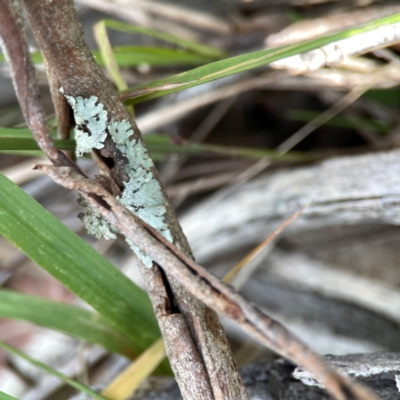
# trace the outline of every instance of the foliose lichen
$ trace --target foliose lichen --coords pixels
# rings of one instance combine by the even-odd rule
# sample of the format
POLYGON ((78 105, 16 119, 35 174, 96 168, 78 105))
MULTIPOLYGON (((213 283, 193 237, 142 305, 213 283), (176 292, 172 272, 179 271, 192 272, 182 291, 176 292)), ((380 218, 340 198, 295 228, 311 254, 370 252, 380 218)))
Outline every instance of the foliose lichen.
POLYGON ((116 233, 119 232, 107 221, 89 204, 83 199, 79 199, 78 202, 81 206, 86 208, 86 213, 80 213, 79 217, 82 221, 83 225, 85 228, 86 232, 94 236, 98 239, 102 238, 109 239, 117 239, 116 233))
MULTIPOLYGON (((119 201, 131 211, 159 232, 168 240, 172 242, 172 235, 165 220, 167 209, 166 202, 160 184, 155 178, 153 171, 153 163, 149 155, 147 150, 139 139, 134 137, 134 133, 129 123, 125 120, 118 122, 112 119, 107 129, 120 152, 127 158, 129 162, 125 167, 125 172, 130 179, 124 183, 125 187, 119 201)), ((129 244, 134 250, 137 255, 147 267, 151 267, 152 263, 151 259, 142 253, 132 242, 128 241, 129 244)))
POLYGON ((63 93, 68 102, 73 110, 76 124, 75 130, 76 150, 76 155, 80 158, 83 154, 91 152, 93 148, 100 149, 104 147, 104 142, 107 136, 106 128, 107 128, 107 113, 102 104, 98 102, 98 98, 96 96, 92 96, 88 99, 80 97, 76 97, 65 95, 62 87, 59 92, 63 93))
MULTIPOLYGON (((127 120, 117 121, 113 119, 109 121, 107 112, 96 96, 91 96, 88 100, 81 97, 76 98, 63 94, 73 109, 76 123, 75 136, 77 144, 76 155, 80 156, 91 151, 93 148, 100 149, 104 146, 104 141, 109 133, 117 148, 128 161, 124 171, 128 177, 121 196, 118 200, 132 212, 161 233, 166 239, 172 242, 172 235, 165 220, 167 209, 167 205, 159 182, 155 178, 153 170, 154 166, 147 149, 143 146, 142 141, 135 136, 131 126, 127 120)), ((105 221, 91 208, 82 218, 86 230, 97 237, 115 238, 116 230, 105 221)), ((130 246, 146 267, 152 267, 152 260, 142 252, 131 241, 127 240, 130 246)), ((64 93, 62 87, 60 91, 64 93)))

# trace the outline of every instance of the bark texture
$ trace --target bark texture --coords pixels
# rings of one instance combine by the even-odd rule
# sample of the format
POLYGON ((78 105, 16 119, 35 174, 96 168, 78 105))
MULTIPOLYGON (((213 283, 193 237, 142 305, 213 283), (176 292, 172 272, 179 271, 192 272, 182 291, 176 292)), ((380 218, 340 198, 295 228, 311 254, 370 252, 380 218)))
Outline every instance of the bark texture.
POLYGON ((266 174, 231 191, 222 201, 214 202, 212 198, 202 203, 181 219, 182 226, 196 255, 201 263, 231 251, 233 242, 236 250, 259 243, 285 219, 303 206, 310 204, 296 221, 285 230, 284 236, 300 240, 306 235, 315 239, 322 236, 327 229, 338 227, 357 227, 359 231, 373 224, 400 225, 400 150, 394 150, 387 152, 373 153, 368 155, 334 158, 312 166, 285 170, 275 173, 266 174), (207 224, 203 223, 206 217, 207 224))
MULTIPOLYGON (((124 105, 120 100, 115 90, 95 61, 84 41, 81 27, 71 0, 46 1, 34 0, 25 0, 29 20, 44 57, 56 104, 61 100, 53 88, 62 88, 65 94, 74 98, 88 99, 95 95, 110 117, 117 121, 127 120, 134 131, 132 139, 144 146, 138 128, 124 105)), ((181 332, 185 336, 192 339, 194 345, 187 347, 192 353, 192 361, 200 361, 196 368, 204 369, 204 374, 192 375, 190 380, 181 379, 179 383, 187 398, 200 399, 247 399, 228 344, 216 314, 191 295, 168 275, 163 282, 165 287, 159 289, 164 293, 168 293, 170 308, 164 308, 164 318, 159 319, 162 332, 170 337, 166 339, 166 343, 175 343, 177 332, 162 326, 168 316, 174 318, 173 314, 177 312, 183 316, 181 329, 185 328, 189 333, 181 332), (208 386, 211 390, 205 398, 200 395, 204 390, 203 380, 206 375, 209 382, 208 386)), ((126 171, 127 160, 118 149, 109 135, 103 148, 99 152, 110 172, 110 178, 122 191, 127 180, 126 171)), ((174 243, 190 257, 191 252, 172 208, 168 207, 165 219, 171 231, 174 243)), ((183 378, 188 376, 186 364, 175 359, 171 364, 177 376, 183 378)), ((167 345, 168 356, 180 356, 167 345)), ((159 307, 158 296, 154 296, 153 303, 155 309, 159 307)), ((154 177, 158 179, 153 165, 151 171, 154 177)), ((187 358, 187 354, 182 354, 182 361, 187 358)), ((143 269, 144 274, 149 272, 143 269)))
MULTIPOLYGON (((242 376, 251 400, 332 400, 324 389, 316 386, 309 386, 294 377, 296 369, 294 365, 282 360, 278 360, 274 362, 260 362, 241 368, 242 376)), ((399 390, 395 383, 399 372, 400 353, 375 353, 377 354, 338 356, 327 356, 326 361, 333 366, 340 366, 358 381, 374 389, 381 400, 400 400, 399 390)), ((138 391, 130 400, 180 400, 178 388, 173 381, 167 383, 163 382, 160 384, 155 380, 152 387, 138 391)))

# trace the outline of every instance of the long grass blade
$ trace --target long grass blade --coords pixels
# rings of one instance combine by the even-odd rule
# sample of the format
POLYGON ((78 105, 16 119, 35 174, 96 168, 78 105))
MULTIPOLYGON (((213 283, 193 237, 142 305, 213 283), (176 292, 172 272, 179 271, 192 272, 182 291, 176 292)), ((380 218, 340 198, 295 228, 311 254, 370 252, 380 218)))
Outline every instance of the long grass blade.
MULTIPOLYGON (((33 138, 21 137, 17 138, 0 136, 0 150, 3 151, 30 150, 40 150, 40 149, 36 142, 33 138)), ((57 148, 65 150, 75 150, 75 141, 70 140, 58 139, 54 139, 54 143, 57 148)))
MULTIPOLYGON (((5 127, 0 127, 0 138, 5 137, 12 138, 10 137, 17 138, 33 138, 32 132, 27 128, 5 127)), ((57 138, 57 130, 54 130, 54 129, 50 131, 53 138, 57 138)))
MULTIPOLYGON (((333 116, 325 125, 329 126, 333 126, 342 128, 363 129, 371 130, 380 133, 385 134, 389 133, 392 128, 390 122, 386 121, 382 121, 356 116, 345 116, 333 116)), ((294 121, 309 122, 313 120, 318 117, 322 113, 308 110, 302 110, 292 109, 287 111, 286 115, 288 119, 294 121)))
POLYGON ((138 287, 77 235, 70 230, 15 184, 0 173, 0 233, 33 260, 78 296, 89 304, 112 323, 115 327, 129 337, 134 345, 132 349, 132 353, 140 353, 153 343, 160 335, 157 323, 154 317, 152 307, 146 293, 138 287))
POLYGON ((125 90, 127 86, 120 72, 119 66, 117 62, 110 42, 108 37, 105 22, 104 20, 95 24, 93 28, 94 37, 99 48, 101 56, 107 71, 119 91, 125 90))
MULTIPOLYGON (((100 53, 105 65, 105 67, 113 82, 119 91, 123 91, 128 87, 122 75, 121 74, 120 69, 112 48, 107 32, 105 21, 103 20, 95 24, 93 28, 93 32, 95 39, 100 51, 100 53)), ((128 109, 132 116, 134 116, 134 110, 131 104, 128 109)))
MULTIPOLYGON (((139 46, 116 46, 112 48, 117 64, 121 67, 137 67, 144 64, 154 67, 173 66, 195 66, 210 62, 210 58, 185 50, 159 47, 139 46)), ((99 50, 92 50, 93 55, 100 66, 105 66, 105 62, 99 50)), ((35 52, 31 54, 34 64, 43 64, 43 58, 40 52, 35 52)), ((4 56, 0 53, 0 62, 4 62, 5 60, 4 56)))
POLYGON ((163 40, 163 41, 180 46, 197 54, 211 58, 221 58, 226 54, 220 50, 213 47, 202 44, 191 40, 187 40, 164 32, 151 29, 143 27, 140 27, 114 20, 102 20, 106 27, 116 30, 125 32, 134 33, 144 34, 144 35, 163 40))
POLYGON ((96 392, 87 386, 63 374, 41 362, 35 359, 15 348, 0 340, 0 348, 2 348, 8 352, 19 357, 41 369, 46 372, 59 378, 67 384, 97 400, 110 400, 102 395, 96 392))
POLYGON ((0 289, 0 318, 16 319, 30 322, 36 325, 48 328, 82 339, 90 343, 99 345, 112 352, 121 354, 129 358, 133 358, 132 348, 134 348, 134 343, 128 338, 114 327, 107 319, 96 313, 84 309, 80 307, 64 304, 33 296, 28 295, 5 289, 0 289))
POLYGON ((278 48, 263 50, 226 59, 205 65, 176 75, 133 87, 121 93, 121 97, 125 100, 126 104, 134 104, 146 101, 202 84, 225 77, 262 66, 281 59, 316 49, 327 44, 360 34, 377 28, 384 25, 394 24, 400 21, 400 12, 368 23, 362 26, 353 28, 337 33, 291 45, 283 46, 278 48))
MULTIPOLYGON (((266 157, 283 161, 293 162, 314 161, 318 158, 315 155, 298 152, 293 152, 283 155, 275 150, 217 145, 194 143, 183 141, 180 143, 174 143, 167 135, 150 134, 143 137, 145 141, 153 159, 164 159, 168 154, 203 155, 209 153, 222 155, 228 157, 242 157, 256 159, 266 157)), ((32 136, 28 137, 30 133, 29 129, 11 128, 0 128, 0 151, 18 151, 39 150, 38 146, 32 136), (3 136, 3 132, 5 132, 8 136, 3 136), (16 135, 14 138, 14 131, 16 135)), ((54 141, 57 147, 62 150, 75 150, 75 140, 61 140, 55 139, 54 141)))
POLYGON ((319 158, 313 154, 309 154, 298 152, 291 152, 284 155, 275 150, 254 148, 228 146, 209 144, 193 143, 184 141, 180 143, 174 143, 171 138, 165 135, 160 135, 152 134, 144 136, 145 141, 152 156, 154 153, 167 155, 172 153, 190 155, 219 154, 228 157, 241 157, 255 159, 260 159, 266 157, 275 160, 294 162, 314 161, 319 158))
POLYGON ((3 392, 0 392, 0 400, 17 400, 16 398, 9 395, 3 392))
MULTIPOLYGON (((117 46, 112 48, 117 64, 121 67, 137 67, 145 64, 154 67, 177 66, 196 66, 210 62, 210 59, 200 55, 184 50, 159 47, 139 46, 117 46)), ((92 54, 96 57, 96 62, 101 66, 104 66, 105 64, 100 52, 96 50, 92 50, 92 54)))

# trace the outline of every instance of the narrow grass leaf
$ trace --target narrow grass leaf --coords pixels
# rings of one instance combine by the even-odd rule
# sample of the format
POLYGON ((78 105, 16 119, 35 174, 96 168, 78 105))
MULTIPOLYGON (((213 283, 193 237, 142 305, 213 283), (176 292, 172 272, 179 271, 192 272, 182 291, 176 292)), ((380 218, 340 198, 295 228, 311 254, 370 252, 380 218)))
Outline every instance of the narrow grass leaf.
POLYGON ((38 150, 0 150, 0 154, 16 155, 20 156, 29 157, 39 157, 43 156, 43 152, 38 150))
MULTIPOLYGON (((325 125, 339 127, 343 128, 364 129, 370 130, 381 133, 389 133, 390 129, 392 128, 390 122, 386 121, 381 121, 355 116, 333 116, 330 120, 325 123, 325 125)), ((298 110, 292 109, 287 111, 286 115, 289 120, 299 121, 306 122, 312 121, 320 115, 320 112, 318 112, 307 110, 298 110)))
POLYGON ((277 48, 264 50, 225 59, 196 68, 176 75, 133 87, 121 93, 121 98, 128 104, 134 104, 146 101, 202 84, 241 72, 268 64, 275 61, 312 50, 328 44, 372 30, 384 25, 396 23, 400 21, 400 12, 368 23, 362 26, 349 29, 341 32, 302 42, 277 48))
POLYGON ((127 86, 124 80, 121 75, 118 63, 117 62, 110 42, 108 37, 105 22, 104 20, 100 21, 94 25, 93 30, 94 36, 102 58, 105 67, 112 80, 116 86, 119 91, 125 90, 127 86))
POLYGON ((35 359, 15 348, 0 340, 0 348, 2 348, 8 352, 21 358, 44 371, 59 378, 67 384, 97 400, 110 400, 102 395, 96 392, 87 386, 61 373, 49 366, 35 359))
MULTIPOLYGON (((317 158, 314 155, 297 152, 293 152, 283 155, 274 150, 252 148, 193 143, 188 142, 174 143, 169 136, 153 134, 144 135, 144 139, 153 159, 158 160, 163 159, 169 154, 175 153, 189 155, 203 155, 206 153, 211 153, 218 154, 229 157, 242 157, 258 159, 265 157, 291 162, 313 161, 317 158)), ((0 128, 0 151, 19 151, 38 150, 39 148, 36 142, 33 138, 29 138, 30 132, 28 129, 12 128, 0 128), (11 137, 2 136, 4 132, 11 137), (16 137, 13 137, 15 131, 16 137)), ((62 140, 54 139, 57 148, 64 150, 75 150, 75 140, 62 140)))
MULTIPOLYGON (((119 91, 125 90, 127 88, 127 84, 121 74, 120 69, 112 48, 107 32, 106 26, 104 21, 100 21, 94 25, 93 29, 93 33, 103 61, 106 69, 113 82, 119 91)), ((131 115, 134 116, 134 109, 131 104, 128 108, 131 115)))
MULTIPOLYGON (((121 67, 137 67, 144 64, 154 67, 173 66, 195 66, 210 62, 210 58, 205 56, 181 49, 176 49, 150 46, 116 46, 112 48, 117 64, 121 67)), ((93 55, 100 66, 105 66, 105 63, 100 51, 96 50, 92 50, 93 55)), ((44 62, 40 52, 31 53, 34 64, 40 64, 44 62)), ((5 60, 4 56, 0 53, 0 62, 4 62, 5 60)))
MULTIPOLYGON (((0 127, 0 138, 3 137, 27 138, 33 138, 32 132, 31 132, 29 128, 4 127, 0 127)), ((50 133, 53 138, 57 138, 57 130, 53 129, 54 130, 50 130, 50 133)))
POLYGON ((5 289, 0 289, 0 317, 5 318, 23 320, 34 324, 61 332, 84 340, 90 343, 99 345, 112 352, 122 354, 129 358, 134 358, 135 354, 133 354, 134 343, 119 331, 105 318, 98 314, 79 307, 56 302, 46 299, 28 295, 5 289))
POLYGON ((17 400, 16 398, 9 395, 5 393, 0 391, 0 400, 17 400))
POLYGON ((154 317, 151 304, 146 293, 138 287, 108 261, 16 185, 0 173, 0 233, 33 260, 78 296, 89 304, 114 325, 118 329, 131 339, 134 344, 132 351, 136 353, 140 353, 153 343, 160 335, 157 323, 154 317))
POLYGON ((144 135, 144 139, 153 159, 155 158, 154 154, 159 156, 164 155, 164 157, 169 154, 173 153, 189 155, 203 155, 208 153, 219 154, 228 157, 240 157, 258 159, 266 157, 275 160, 292 162, 313 161, 319 158, 315 154, 296 152, 290 152, 284 155, 275 150, 252 148, 227 146, 208 144, 192 143, 184 141, 180 143, 173 143, 170 137, 164 135, 150 134, 148 135, 144 135))
MULTIPOLYGON (((195 66, 210 62, 210 59, 200 55, 184 50, 158 47, 138 46, 117 46, 112 48, 116 62, 121 67, 137 67, 144 64, 154 67, 177 66, 195 66)), ((96 50, 92 50, 92 53, 96 59, 96 62, 101 66, 105 66, 104 60, 100 52, 96 50)))
POLYGON ((178 45, 200 55, 205 56, 211 58, 221 58, 225 56, 225 53, 222 51, 213 47, 202 44, 191 40, 187 40, 164 32, 151 29, 143 27, 140 27, 114 20, 103 20, 103 22, 107 28, 109 28, 120 31, 132 33, 137 33, 159 39, 172 44, 178 45))
MULTIPOLYGON (((33 138, 23 137, 8 137, 0 136, 0 150, 5 151, 12 150, 10 151, 21 150, 40 150, 39 146, 33 138)), ((75 141, 71 140, 57 139, 53 139, 55 146, 60 149, 65 150, 75 150, 75 141)))
POLYGON ((379 89, 372 89, 366 92, 363 96, 363 98, 385 105, 387 107, 400 107, 400 92, 398 87, 393 88, 379 89))

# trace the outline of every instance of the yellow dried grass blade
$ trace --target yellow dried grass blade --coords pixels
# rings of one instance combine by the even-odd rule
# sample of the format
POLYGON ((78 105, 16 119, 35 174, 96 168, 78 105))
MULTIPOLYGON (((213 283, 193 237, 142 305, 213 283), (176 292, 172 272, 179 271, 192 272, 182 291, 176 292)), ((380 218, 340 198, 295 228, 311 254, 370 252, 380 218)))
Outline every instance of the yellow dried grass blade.
POLYGON ((137 388, 155 369, 165 357, 165 349, 163 340, 159 339, 140 356, 133 362, 119 375, 115 378, 113 382, 103 390, 102 395, 113 400, 124 400, 134 392, 137 388))
POLYGON ((127 86, 124 80, 121 75, 119 67, 114 55, 107 33, 106 27, 104 21, 100 21, 94 25, 93 30, 94 36, 99 49, 106 69, 110 76, 112 80, 116 85, 119 90, 125 90, 127 86))
POLYGON ((269 244, 289 225, 298 218, 308 205, 306 205, 292 215, 291 217, 286 220, 271 234, 261 243, 252 250, 237 264, 224 276, 222 280, 227 283, 230 283, 233 279, 240 271, 241 269, 253 259, 269 244))
MULTIPOLYGON (((93 33, 97 44, 99 48, 102 59, 105 67, 113 82, 117 86, 118 91, 122 91, 127 89, 127 85, 120 72, 120 69, 115 57, 107 32, 105 21, 100 21, 94 25, 93 29, 93 33)), ((133 106, 127 106, 129 111, 133 116, 133 106)))

